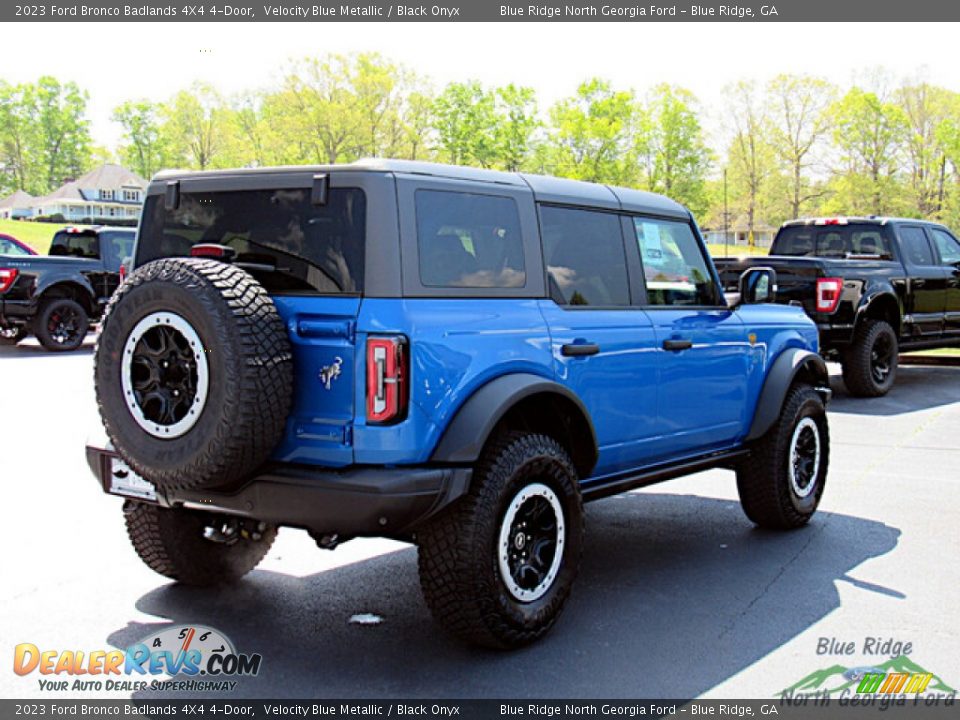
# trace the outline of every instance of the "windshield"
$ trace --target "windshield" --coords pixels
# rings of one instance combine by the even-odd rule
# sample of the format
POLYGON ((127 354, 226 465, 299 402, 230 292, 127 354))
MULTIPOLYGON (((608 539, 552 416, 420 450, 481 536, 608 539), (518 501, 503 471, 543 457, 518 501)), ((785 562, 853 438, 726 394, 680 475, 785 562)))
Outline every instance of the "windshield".
POLYGON ((189 256, 195 244, 213 244, 225 246, 236 251, 233 263, 247 270, 272 293, 358 294, 362 291, 365 221, 365 196, 362 190, 354 188, 331 188, 325 205, 313 205, 310 189, 284 189, 197 193, 182 193, 178 209, 166 210, 163 196, 149 196, 144 209, 137 252, 137 266, 158 258, 189 256))
POLYGON ((843 225, 797 225, 784 227, 779 232, 770 251, 770 255, 838 258, 842 259, 852 256, 864 256, 882 259, 893 259, 892 245, 889 228, 883 225, 863 223, 843 225))

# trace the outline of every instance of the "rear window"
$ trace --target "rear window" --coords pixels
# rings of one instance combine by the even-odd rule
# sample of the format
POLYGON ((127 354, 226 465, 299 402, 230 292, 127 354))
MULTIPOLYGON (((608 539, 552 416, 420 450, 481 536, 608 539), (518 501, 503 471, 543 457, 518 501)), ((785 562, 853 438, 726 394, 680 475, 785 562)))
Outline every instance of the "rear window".
POLYGON ((73 257, 89 259, 95 259, 99 258, 97 235, 94 231, 59 231, 54 235, 49 252, 51 256, 73 257))
POLYGON ((783 227, 779 232, 771 249, 772 255, 842 258, 853 256, 877 257, 883 259, 893 259, 892 245, 889 227, 875 224, 851 224, 847 225, 808 225, 783 227))
POLYGON ((330 188, 326 205, 312 205, 310 188, 198 193, 182 193, 178 209, 166 210, 163 196, 150 196, 145 204, 137 253, 137 266, 158 258, 188 256, 195 244, 218 244, 236 251, 233 263, 249 271, 270 293, 360 294, 363 280, 366 199, 362 190, 355 188, 330 188))
POLYGON ((526 286, 526 277, 519 215, 516 202, 508 197, 444 191, 418 190, 415 197, 421 284, 427 287, 497 288, 518 288, 526 286))

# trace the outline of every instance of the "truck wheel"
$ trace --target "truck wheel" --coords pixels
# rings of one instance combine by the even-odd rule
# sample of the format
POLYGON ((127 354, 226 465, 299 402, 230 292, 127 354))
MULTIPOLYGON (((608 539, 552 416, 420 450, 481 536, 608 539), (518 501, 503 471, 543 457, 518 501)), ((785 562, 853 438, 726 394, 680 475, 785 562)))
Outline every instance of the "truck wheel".
POLYGON ((48 351, 63 352, 75 350, 82 344, 89 330, 89 316, 83 307, 71 298, 50 298, 43 303, 34 323, 34 332, 41 345, 48 351))
POLYGON ((28 333, 25 327, 13 325, 2 325, 0 328, 0 346, 14 346, 27 337, 28 333))
POLYGON ((469 493, 418 533, 420 581, 425 600, 436 620, 454 635, 468 642, 500 649, 520 647, 539 638, 551 628, 562 610, 579 569, 583 535, 583 511, 576 470, 564 449, 552 438, 537 434, 508 433, 492 443, 476 467, 469 493))
POLYGON ((277 534, 274 525, 179 508, 166 508, 150 504, 127 500, 124 505, 125 522, 131 543, 142 561, 154 571, 176 581, 189 585, 206 586, 236 581, 254 569, 267 554, 277 534))
POLYGON ((808 385, 796 385, 789 391, 779 418, 772 428, 758 441, 750 455, 737 469, 737 483, 742 507, 748 518, 761 527, 772 529, 792 529, 806 524, 816 510, 824 490, 829 460, 829 434, 825 406, 820 396, 808 385))
POLYGON ((860 397, 878 397, 886 394, 894 384, 898 363, 898 341, 895 332, 887 322, 880 320, 865 320, 857 328, 852 345, 848 350, 842 364, 844 382, 850 394, 860 397))
POLYGON ((292 354, 285 326, 266 290, 241 268, 206 259, 160 259, 136 269, 111 299, 95 353, 95 387, 100 413, 112 445, 133 470, 162 490, 235 487, 259 467, 282 438, 292 401, 292 354))

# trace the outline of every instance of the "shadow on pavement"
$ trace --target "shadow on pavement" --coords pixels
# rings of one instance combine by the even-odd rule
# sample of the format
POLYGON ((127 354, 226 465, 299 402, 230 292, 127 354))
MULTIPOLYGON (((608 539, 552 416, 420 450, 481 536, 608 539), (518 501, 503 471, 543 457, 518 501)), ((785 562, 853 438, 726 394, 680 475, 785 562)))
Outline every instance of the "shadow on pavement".
MULTIPOLYGON (((432 622, 419 593, 415 550, 411 548, 303 578, 257 570, 235 587, 203 590, 166 583, 139 599, 136 609, 177 624, 202 623, 223 631, 241 652, 261 652, 264 662, 259 677, 242 679, 231 697, 291 698, 654 697, 683 698, 697 696, 773 651, 840 606, 836 581, 850 582, 861 590, 903 599, 901 591, 852 580, 847 574, 867 560, 894 550, 901 531, 882 523, 840 514, 820 513, 807 528, 788 533, 770 533, 753 528, 733 501, 643 492, 614 497, 588 506, 586 549, 581 573, 566 611, 551 634, 537 645, 515 652, 499 653, 462 646, 446 637, 432 622), (347 622, 354 613, 373 612, 385 618, 381 625, 361 626, 347 622)), ((170 623, 131 623, 108 636, 110 644, 123 648, 170 623)), ((156 698, 158 693, 146 692, 135 697, 156 698)))
POLYGON ((895 384, 887 395, 879 398, 864 398, 854 397, 849 394, 841 378, 837 375, 831 377, 831 387, 835 395, 829 406, 829 412, 875 416, 890 416, 944 406, 960 401, 960 368, 940 366, 902 366, 898 368, 895 384))

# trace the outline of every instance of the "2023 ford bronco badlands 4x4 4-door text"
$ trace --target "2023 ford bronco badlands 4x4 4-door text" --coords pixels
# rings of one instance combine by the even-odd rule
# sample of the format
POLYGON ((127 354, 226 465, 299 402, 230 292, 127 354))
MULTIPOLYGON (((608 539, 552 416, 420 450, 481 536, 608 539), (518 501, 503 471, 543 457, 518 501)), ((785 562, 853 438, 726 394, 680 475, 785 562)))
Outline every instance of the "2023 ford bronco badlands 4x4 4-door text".
POLYGON ((88 460, 106 492, 123 496, 130 541, 149 567, 179 582, 205 584, 238 579, 264 558, 279 525, 306 529, 323 548, 356 536, 387 536, 417 543, 422 590, 433 615, 459 638, 494 647, 516 647, 542 636, 555 623, 578 571, 584 534, 583 502, 712 467, 734 469, 745 514, 760 526, 789 529, 806 523, 820 502, 828 467, 827 370, 817 351, 817 330, 801 309, 773 304, 776 274, 762 267, 744 273, 738 301, 729 307, 690 211, 668 199, 643 192, 551 178, 411 162, 367 161, 344 166, 162 174, 149 185, 132 271, 110 303, 96 352, 96 393, 109 442, 88 447, 88 460))

